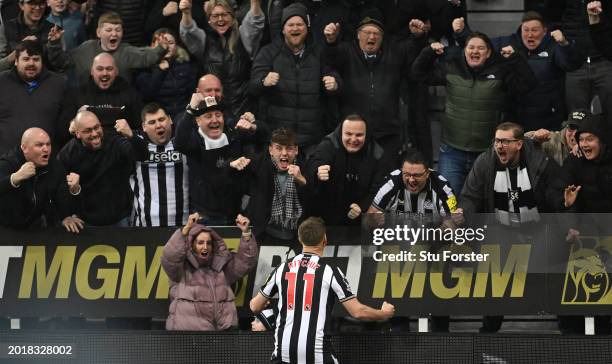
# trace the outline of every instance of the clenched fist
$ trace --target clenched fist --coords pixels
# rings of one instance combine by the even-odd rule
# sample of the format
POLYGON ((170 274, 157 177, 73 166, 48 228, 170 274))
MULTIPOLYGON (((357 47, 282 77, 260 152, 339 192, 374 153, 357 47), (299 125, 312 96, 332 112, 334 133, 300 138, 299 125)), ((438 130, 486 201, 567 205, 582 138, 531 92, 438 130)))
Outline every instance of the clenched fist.
POLYGON ((267 87, 274 86, 277 84, 280 78, 280 76, 278 73, 274 72, 269 72, 267 76, 264 78, 263 85, 267 87))
POLYGON ((133 133, 126 119, 117 119, 115 125, 115 129, 119 134, 124 136, 128 138, 132 138, 133 134, 133 133))
POLYGON ((178 7, 181 12, 190 14, 191 12, 192 5, 192 1, 190 0, 180 0, 179 6, 178 7))
POLYGON ((461 18, 457 18, 452 21, 452 28, 455 33, 462 33, 465 28, 465 21, 463 17, 459 17, 461 18))
POLYGON ((14 186, 18 186, 24 181, 32 177, 36 174, 36 168, 34 162, 25 162, 20 168, 19 170, 10 175, 10 179, 14 186))
POLYGON ((500 53, 503 57, 508 58, 513 54, 515 53, 515 52, 514 48, 510 45, 503 47, 500 52, 500 53))
POLYGON ((179 7, 177 2, 175 1, 169 1, 162 11, 162 15, 165 17, 167 17, 177 13, 179 7))
POLYGON ((445 47, 442 43, 438 42, 435 42, 430 45, 430 46, 436 55, 442 55, 444 52, 445 47))
POLYGON ((340 32, 340 24, 338 23, 330 23, 324 27, 324 35, 326 39, 327 43, 334 43, 336 42, 340 32))
POLYGON ((349 219, 353 220, 359 217, 360 216, 362 211, 359 205, 355 203, 352 203, 350 206, 350 210, 349 210, 347 215, 349 218, 349 219))
POLYGON ((335 78, 332 76, 324 76, 322 79, 324 86, 327 91, 334 91, 338 89, 338 85, 335 78))
POLYGON ((250 163, 252 161, 248 158, 244 157, 241 157, 231 162, 230 163, 230 167, 235 169, 239 171, 241 171, 247 167, 250 163))
POLYGON ((328 181, 330 177, 330 169, 331 169, 330 165, 322 165, 318 167, 317 172, 317 176, 320 181, 328 181))
POLYGON ((551 35, 554 40, 560 45, 564 46, 568 44, 568 42, 563 33, 561 30, 556 30, 552 32, 551 31, 551 35))

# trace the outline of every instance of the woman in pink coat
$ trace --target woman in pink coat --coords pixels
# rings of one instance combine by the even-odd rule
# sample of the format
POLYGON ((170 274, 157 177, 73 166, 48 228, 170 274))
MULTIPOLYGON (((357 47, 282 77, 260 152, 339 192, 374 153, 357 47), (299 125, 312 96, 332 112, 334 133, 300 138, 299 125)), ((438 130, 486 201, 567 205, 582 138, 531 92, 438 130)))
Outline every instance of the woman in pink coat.
POLYGON ((189 216, 187 225, 174 233, 164 247, 161 263, 170 280, 170 300, 169 315, 166 322, 166 330, 200 330, 205 331, 229 329, 238 325, 237 313, 234 301, 235 297, 231 285, 242 277, 256 265, 258 252, 257 244, 249 226, 249 219, 239 214, 236 220, 236 224, 242 232, 238 253, 230 252, 221 237, 212 229, 197 223, 201 216, 196 213, 189 216))

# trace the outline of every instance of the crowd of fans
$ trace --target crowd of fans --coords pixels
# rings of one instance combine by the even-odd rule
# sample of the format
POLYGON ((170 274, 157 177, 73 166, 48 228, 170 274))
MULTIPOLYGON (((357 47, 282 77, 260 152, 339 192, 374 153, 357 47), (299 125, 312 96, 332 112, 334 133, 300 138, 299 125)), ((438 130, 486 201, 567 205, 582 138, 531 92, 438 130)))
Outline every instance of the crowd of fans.
MULTIPOLYGON (((243 213, 258 243, 295 244, 298 223, 309 216, 322 216, 329 225, 358 225, 365 213, 395 212, 440 215, 474 212, 495 212, 503 225, 514 226, 538 221, 541 212, 612 212, 612 150, 606 146, 612 130, 612 40, 608 2, 550 1, 544 13, 526 12, 515 34, 494 38, 469 28, 464 0, 401 1, 143 0, 113 1, 17 0, 1 2, 0 44, 0 154, 0 199, 0 225, 17 229, 60 225, 75 233, 90 226, 183 226, 194 212, 203 225, 229 225, 243 213), (443 85, 446 97, 437 172, 433 170, 432 135, 428 120, 428 86, 443 85)), ((169 252, 163 266, 181 280, 176 254, 169 252)), ((192 233, 174 236, 167 248, 175 250, 195 238, 192 233)), ((497 331, 502 320, 489 320, 483 331, 497 331)), ((199 228, 218 241, 214 231, 199 228)))

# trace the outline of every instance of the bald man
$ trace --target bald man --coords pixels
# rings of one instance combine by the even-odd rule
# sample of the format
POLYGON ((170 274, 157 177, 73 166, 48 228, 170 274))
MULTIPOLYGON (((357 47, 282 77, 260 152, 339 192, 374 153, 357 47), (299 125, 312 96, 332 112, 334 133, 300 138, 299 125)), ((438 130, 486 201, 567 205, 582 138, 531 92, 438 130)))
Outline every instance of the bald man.
POLYGON ((131 211, 132 199, 129 179, 133 169, 135 160, 143 160, 148 158, 147 143, 141 137, 135 136, 126 120, 117 120, 113 128, 114 133, 106 133, 96 115, 90 111, 84 110, 77 113, 74 119, 74 133, 76 137, 69 142, 63 147, 58 156, 65 169, 79 178, 83 193, 81 200, 81 215, 88 226, 128 226, 131 211))
POLYGON ((21 229, 52 226, 57 223, 54 219, 60 218, 63 226, 70 232, 78 233, 83 227, 83 221, 75 215, 76 207, 81 189, 78 176, 68 174, 60 163, 51 156, 51 141, 49 136, 42 128, 30 128, 23 133, 20 145, 15 147, 9 152, 0 158, 0 215, 0 226, 21 229))
POLYGON ((87 83, 75 90, 71 90, 65 99, 60 119, 64 125, 68 125, 69 122, 80 109, 84 108, 95 113, 98 117, 102 126, 107 133, 114 133, 113 129, 117 120, 126 120, 133 130, 140 126, 140 112, 143 106, 142 98, 138 91, 120 76, 116 61, 109 53, 103 52, 94 57, 90 70, 90 77, 87 83))

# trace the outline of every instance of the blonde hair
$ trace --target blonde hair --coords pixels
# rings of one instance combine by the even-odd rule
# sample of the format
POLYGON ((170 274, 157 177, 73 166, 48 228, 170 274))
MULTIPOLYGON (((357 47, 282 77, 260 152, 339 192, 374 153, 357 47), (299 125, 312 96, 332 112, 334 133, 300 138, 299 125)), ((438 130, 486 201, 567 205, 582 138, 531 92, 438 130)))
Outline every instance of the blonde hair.
POLYGON ((215 7, 220 6, 232 16, 233 21, 231 27, 232 32, 230 36, 227 40, 228 47, 230 54, 234 55, 237 43, 239 39, 240 34, 239 33, 238 22, 236 18, 234 10, 229 3, 225 0, 211 0, 208 5, 206 9, 206 13, 209 20, 212 12, 215 7))

